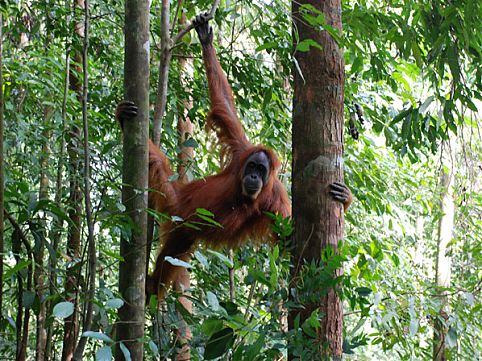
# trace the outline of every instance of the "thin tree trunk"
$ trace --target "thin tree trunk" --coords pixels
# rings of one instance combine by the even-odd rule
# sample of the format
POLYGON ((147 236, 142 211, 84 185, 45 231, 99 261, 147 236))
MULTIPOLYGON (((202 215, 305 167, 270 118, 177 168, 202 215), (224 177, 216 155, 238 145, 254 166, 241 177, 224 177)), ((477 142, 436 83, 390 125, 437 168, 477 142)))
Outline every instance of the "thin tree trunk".
MULTIPOLYGON (((320 262, 322 249, 329 247, 337 251, 338 243, 343 237, 344 217, 342 205, 332 200, 329 194, 329 183, 343 180, 343 120, 344 72, 343 51, 328 33, 310 25, 303 19, 303 5, 311 5, 324 14, 326 22, 334 28, 341 30, 341 0, 317 1, 303 0, 299 2, 292 2, 293 19, 299 40, 312 39, 322 46, 322 50, 312 46, 308 52, 296 52, 294 71, 293 130, 293 187, 294 251, 294 283, 299 275, 300 267, 305 260, 320 262)), ((305 309, 301 311, 290 311, 290 328, 293 328, 295 316, 300 315, 301 324, 316 309, 322 317, 318 335, 317 346, 321 359, 330 359, 339 360, 342 356, 342 326, 343 314, 342 305, 334 288, 312 290, 320 294, 318 302, 304 304, 305 309)), ((337 270, 332 277, 339 276, 343 270, 337 270)))
POLYGON ((159 66, 158 89, 154 108, 153 129, 153 134, 152 138, 155 145, 159 147, 160 139, 160 134, 162 126, 162 121, 165 110, 167 98, 168 77, 172 52, 170 46, 169 22, 170 6, 170 0, 162 0, 161 17, 161 58, 159 66))
MULTIPOLYGON (((70 50, 66 41, 65 76, 63 100, 61 114, 62 119, 61 140, 60 149, 58 157, 55 197, 55 204, 59 207, 61 207, 63 191, 63 173, 65 161, 64 162, 66 144, 65 139, 65 129, 67 109, 67 100, 69 88, 70 56, 70 50)), ((58 250, 64 222, 61 218, 57 218, 54 222, 52 236, 52 247, 54 250, 58 250)), ((52 295, 56 292, 57 286, 57 262, 56 258, 51 258, 49 266, 50 270, 49 274, 50 284, 50 295, 52 295)), ((47 360, 51 360, 51 354, 53 342, 52 338, 53 330, 52 323, 47 330, 47 339, 46 352, 45 356, 47 360)), ((52 305, 49 303, 49 314, 52 314, 52 305)), ((69 24, 69 14, 66 17, 66 23, 69 24)))
MULTIPOLYGON (((183 144, 193 135, 193 125, 188 116, 188 112, 192 107, 192 100, 186 97, 178 110, 179 115, 177 124, 178 136, 178 143, 180 148, 178 169, 179 181, 185 183, 189 181, 187 172, 190 164, 192 164, 194 149, 183 144)), ((192 303, 188 297, 191 294, 185 291, 190 288, 190 274, 186 268, 181 267, 177 277, 174 283, 174 290, 184 293, 178 299, 181 305, 185 308, 187 312, 192 313, 192 303)), ((189 343, 192 338, 192 333, 187 323, 183 319, 176 331, 176 337, 182 346, 177 355, 177 361, 183 361, 190 360, 190 347, 189 343)), ((179 74, 182 82, 182 75, 186 70, 188 62, 186 57, 181 56, 179 59, 179 74)), ((183 12, 178 22, 181 28, 185 28, 187 22, 185 14, 183 12)), ((182 8, 182 1, 178 1, 178 7, 182 8)))
MULTIPOLYGON (((45 240, 47 233, 47 224, 45 219, 42 219, 38 233, 39 234, 38 241, 39 243, 34 254, 35 263, 34 280, 36 293, 40 301, 39 310, 37 315, 36 336, 36 360, 41 361, 45 360, 45 355, 47 340, 46 317, 47 305, 44 301, 44 292, 46 288, 45 281, 44 256, 45 250, 45 240)), ((42 132, 42 138, 43 142, 41 151, 40 170, 39 201, 48 200, 49 194, 49 178, 48 174, 49 160, 51 156, 50 140, 51 134, 49 122, 50 122, 53 114, 53 107, 49 105, 44 108, 44 128, 42 132)), ((47 28, 48 24, 49 20, 47 20, 47 28)), ((50 37, 47 34, 47 39, 50 37)))
MULTIPOLYGON (((44 361, 47 343, 47 328, 46 324, 47 308, 47 302, 43 299, 47 297, 44 294, 46 289, 45 280, 44 256, 45 252, 45 241, 47 234, 47 223, 45 218, 40 220, 39 236, 38 239, 39 243, 35 253, 35 270, 34 277, 36 293, 40 302, 37 316, 36 335, 36 361, 44 361)), ((51 153, 50 143, 51 139, 50 123, 54 110, 51 105, 46 105, 44 109, 44 128, 42 132, 42 139, 43 143, 40 158, 40 172, 39 201, 48 200, 49 194, 49 179, 48 170, 51 153)), ((53 40, 50 32, 51 20, 49 10, 46 13, 46 21, 45 25, 46 31, 46 55, 48 55, 49 45, 53 40)), ((49 9, 51 5, 50 1, 47 2, 49 9)), ((45 76, 50 76, 49 71, 45 76)))
MULTIPOLYGON (((161 51, 159 67, 158 86, 154 108, 152 139, 154 144, 158 147, 160 143, 160 134, 162 126, 162 120, 164 115, 167 99, 168 79, 171 57, 169 27, 170 4, 170 0, 162 0, 161 7, 161 51)), ((154 234, 155 221, 153 215, 148 215, 147 222, 147 238, 146 242, 147 246, 146 253, 146 274, 148 269, 154 234)), ((149 204, 149 208, 154 208, 153 204, 149 204)))
MULTIPOLYGON (((91 331, 93 316, 93 310, 95 294, 96 267, 97 263, 96 249, 94 233, 94 225, 91 208, 90 187, 90 153, 89 149, 88 110, 88 65, 89 27, 89 0, 84 0, 84 33, 82 57, 82 72, 83 76, 82 91, 82 113, 84 142, 83 140, 84 160, 84 191, 85 209, 88 232, 88 250, 87 254, 88 260, 87 279, 87 290, 86 294, 87 304, 84 315, 83 332, 91 331)), ((84 351, 87 341, 87 337, 81 337, 74 352, 73 360, 78 361, 82 361, 84 351)))
POLYGON ((3 318, 3 286, 4 282, 3 278, 4 262, 4 143, 4 107, 3 84, 3 18, 1 13, 0 15, 0 322, 3 318))
POLYGON ((442 216, 439 220, 437 252, 436 255, 436 284, 441 305, 439 313, 439 317, 435 320, 434 328, 433 351, 433 361, 444 361, 448 359, 445 353, 446 345, 445 339, 447 334, 448 329, 447 325, 448 317, 447 309, 448 299, 446 288, 450 287, 451 269, 451 258, 447 253, 449 243, 453 237, 455 208, 453 197, 453 191, 454 175, 456 166, 455 159, 455 143, 444 142, 442 146, 442 164, 440 178, 440 209, 442 216))
POLYGON ((127 347, 133 360, 143 360, 143 344, 145 316, 145 287, 147 216, 145 210, 147 206, 148 162, 149 87, 149 0, 126 0, 125 7, 125 44, 124 85, 125 99, 135 102, 138 107, 138 114, 134 120, 124 123, 123 142, 123 179, 122 200, 126 210, 126 215, 130 217, 136 226, 132 231, 131 239, 121 238, 120 254, 124 261, 119 264, 119 290, 125 303, 119 310, 119 321, 117 328, 116 360, 125 360, 120 345, 120 341, 127 347))
MULTIPOLYGON (((45 359, 45 353, 47 340, 46 319, 46 302, 44 302, 45 280, 44 258, 46 229, 46 220, 43 219, 38 230, 38 243, 34 257, 35 262, 34 277, 34 282, 37 296, 40 300, 39 311, 37 315, 36 336, 36 361, 42 361, 45 359)), ((48 200, 48 189, 49 185, 48 170, 50 154, 51 152, 49 143, 50 139, 50 131, 46 129, 43 132, 43 138, 44 144, 42 145, 40 165, 41 171, 40 178, 39 197, 39 201, 48 200)), ((51 115, 53 109, 47 106, 44 113, 44 124, 46 127, 51 115)))
MULTIPOLYGON (((16 328, 16 361, 24 361, 26 358, 26 349, 27 343, 23 336, 24 314, 23 297, 24 288, 23 286, 24 282, 21 274, 17 272, 17 281, 18 285, 17 294, 17 305, 16 328)), ((20 263, 21 245, 20 230, 15 229, 12 233, 12 251, 16 261, 17 265, 20 263)), ((29 309, 25 309, 25 318, 28 319, 29 317, 29 309)), ((28 321, 26 321, 26 327, 28 328, 28 321)), ((28 330, 26 332, 28 335, 28 330)))
POLYGON ((19 271, 17 274, 18 285, 17 300, 16 339, 16 361, 26 361, 29 330, 30 307, 24 307, 23 302, 23 297, 24 291, 32 291, 33 266, 33 261, 32 250, 29 243, 20 227, 10 214, 9 215, 4 209, 4 215, 6 215, 10 222, 13 228, 12 237, 12 252, 17 264, 19 264, 21 260, 20 256, 21 252, 21 243, 24 244, 29 262, 27 276, 27 288, 25 289, 23 285, 24 281, 19 271))
MULTIPOLYGON (((67 244, 67 254, 71 260, 78 260, 80 256, 81 240, 81 210, 82 196, 79 177, 81 167, 78 149, 79 149, 80 129, 74 122, 71 127, 68 138, 67 148, 67 152, 69 156, 69 197, 68 201, 69 209, 69 230, 67 244)), ((78 317, 78 285, 79 281, 78 277, 80 264, 77 263, 67 269, 65 289, 67 295, 66 300, 74 303, 74 310, 73 314, 64 320, 64 335, 62 355, 62 361, 68 361, 72 360, 79 330, 78 317)), ((79 51, 72 56, 73 62, 70 67, 69 76, 70 89, 76 94, 80 103, 82 96, 82 87, 81 82, 77 75, 81 73, 82 56, 79 51)), ((84 35, 83 22, 77 21, 75 25, 75 29, 73 41, 79 43, 84 35)), ((83 10, 85 5, 83 0, 75 0, 75 5, 73 11, 83 10)), ((74 46, 73 49, 79 49, 79 46, 74 46)))

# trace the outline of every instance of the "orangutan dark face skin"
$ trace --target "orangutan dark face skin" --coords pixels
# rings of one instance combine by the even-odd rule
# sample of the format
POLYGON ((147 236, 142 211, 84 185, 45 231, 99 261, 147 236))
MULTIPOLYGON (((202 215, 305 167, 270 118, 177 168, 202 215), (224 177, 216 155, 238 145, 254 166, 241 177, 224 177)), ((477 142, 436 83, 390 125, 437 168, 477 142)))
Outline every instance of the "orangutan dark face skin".
POLYGON ((265 185, 269 177, 269 173, 270 166, 268 157, 265 152, 260 151, 253 154, 247 159, 246 164, 244 170, 242 181, 242 193, 243 195, 252 199, 256 199, 265 185))

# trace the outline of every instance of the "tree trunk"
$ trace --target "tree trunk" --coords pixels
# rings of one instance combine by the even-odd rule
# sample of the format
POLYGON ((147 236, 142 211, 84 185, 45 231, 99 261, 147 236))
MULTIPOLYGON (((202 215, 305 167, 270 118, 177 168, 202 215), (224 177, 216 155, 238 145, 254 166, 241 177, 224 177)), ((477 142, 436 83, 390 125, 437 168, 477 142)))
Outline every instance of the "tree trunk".
POLYGON ((444 361, 448 359, 445 353, 446 344, 445 340, 448 330, 447 326, 448 316, 447 310, 448 298, 446 290, 450 285, 451 271, 451 257, 447 255, 448 245, 453 237, 455 206, 453 199, 453 191, 454 175, 456 167, 455 159, 455 141, 453 142, 444 142, 442 148, 442 163, 440 178, 440 211, 442 215, 439 220, 438 239, 436 258, 436 280, 437 291, 441 304, 438 318, 435 321, 434 327, 433 356, 433 361, 444 361))
MULTIPOLYGON (((70 55, 70 50, 68 44, 68 40, 66 40, 65 65, 65 74, 61 115, 62 121, 60 150, 58 158, 56 179, 55 196, 55 203, 57 207, 61 208, 64 188, 63 183, 63 175, 65 163, 65 150, 66 146, 65 135, 65 128, 67 112, 67 100, 69 91, 70 55)), ((52 248, 58 251, 64 224, 63 218, 56 218, 53 223, 51 240, 52 238, 52 248)), ((49 294, 52 295, 57 292, 58 285, 57 282, 57 258, 50 257, 49 271, 50 287, 49 294)), ((51 360, 51 354, 54 343, 52 338, 53 332, 53 323, 49 325, 47 332, 47 343, 45 356, 47 360, 51 360)), ((68 20, 70 16, 67 10, 66 22, 68 28, 70 23, 68 20)), ((52 314, 52 303, 49 303, 49 314, 52 314)))
MULTIPOLYGON (((292 2, 292 9, 295 28, 294 40, 299 36, 299 42, 308 39, 312 39, 322 46, 322 50, 312 46, 307 52, 296 52, 294 71, 293 130, 293 186, 292 190, 294 230, 293 236, 294 244, 295 280, 304 261, 320 261, 322 250, 329 246, 336 251, 339 243, 343 236, 344 217, 342 204, 333 201, 328 192, 331 182, 343 180, 343 132, 344 72, 343 51, 329 34, 309 25, 303 18, 303 11, 316 16, 303 5, 313 6, 324 14, 326 23, 341 31, 341 0, 319 1, 303 0, 299 2, 292 2)), ((314 290, 320 292, 320 298, 318 302, 306 304, 304 311, 292 311, 290 315, 290 327, 293 327, 295 318, 299 313, 301 324, 316 309, 322 317, 318 333, 317 348, 324 359, 342 359, 342 328, 343 312, 340 300, 334 288, 314 290)), ((334 273, 333 277, 339 276, 342 272, 341 268, 334 273)))
MULTIPOLYGON (((69 209, 69 227, 67 243, 67 254, 71 260, 79 259, 80 255, 81 241, 81 213, 82 195, 79 176, 81 171, 81 162, 78 149, 80 148, 80 129, 78 125, 74 123, 69 133, 67 147, 67 152, 69 156, 69 197, 68 201, 69 209)), ((62 361, 68 361, 72 360, 73 355, 79 330, 78 311, 78 277, 80 264, 77 263, 67 269, 65 289, 66 293, 66 300, 74 303, 74 313, 64 320, 64 335, 62 355, 62 361)), ((82 97, 82 85, 80 80, 77 75, 82 73, 81 65, 82 59, 82 54, 77 50, 72 57, 73 61, 70 66, 69 77, 70 89, 76 94, 80 104, 82 97)), ((73 42, 78 44, 71 49, 80 49, 80 43, 84 35, 83 25, 82 21, 76 21, 73 42)), ((83 11, 85 5, 83 0, 76 0, 75 5, 74 12, 83 11)))
POLYGON ((170 46, 170 37, 169 30, 170 0, 162 0, 161 21, 161 58, 159 66, 158 88, 156 96, 156 100, 154 108, 153 129, 153 133, 152 138, 155 145, 159 147, 160 141, 160 134, 162 126, 162 122, 165 110, 167 100, 168 80, 170 66, 170 62, 172 54, 170 46))
MULTIPOLYGON (((145 301, 146 238, 147 232, 147 215, 145 211, 147 204, 148 170, 148 136, 149 112, 149 0, 126 0, 125 7, 125 44, 124 83, 125 99, 135 102, 138 107, 138 114, 136 118, 124 124, 123 141, 123 179, 122 200, 126 210, 126 215, 132 218, 132 224, 137 225, 132 230, 131 239, 121 238, 120 255, 125 260, 119 264, 119 290, 125 302, 119 310, 119 317, 120 321, 117 325, 117 341, 122 342, 128 348, 133 360, 143 360, 143 344, 145 315, 144 311, 145 301)), ((125 360, 118 343, 116 349, 116 360, 125 360)))
MULTIPOLYGON (((45 219, 43 219, 38 230, 38 243, 35 248, 34 256, 35 264, 34 279, 36 294, 40 301, 39 310, 37 315, 36 336, 36 361, 42 361, 45 359, 45 353, 47 340, 46 319, 46 302, 44 302, 45 280, 44 257, 46 230, 47 225, 45 219)), ((49 143, 50 137, 50 131, 44 128, 43 135, 44 144, 42 146, 40 164, 40 172, 39 201, 48 200, 48 193, 49 183, 48 172, 49 160, 51 151, 49 143)), ((44 125, 47 129, 53 110, 51 106, 46 106, 44 113, 44 125)))
MULTIPOLYGON (((178 169, 179 181, 185 183, 189 181, 187 174, 189 167, 192 163, 194 152, 194 148, 184 146, 185 141, 193 135, 193 125, 188 116, 188 112, 192 107, 192 100, 188 98, 183 100, 182 104, 178 110, 179 115, 177 124, 178 136, 178 143, 180 148, 178 169)), ((178 300, 183 307, 190 313, 192 313, 192 303, 187 296, 191 295, 183 290, 190 288, 190 274, 186 268, 181 267, 177 277, 174 283, 174 288, 177 292, 181 292, 185 294, 180 296, 178 300)), ((190 348, 189 343, 192 338, 192 333, 187 323, 183 320, 176 331, 176 338, 182 346, 177 355, 177 361, 183 361, 190 360, 190 348)), ((179 73, 182 81, 182 75, 186 70, 188 63, 187 57, 179 56, 179 73)), ((180 27, 185 29, 187 20, 183 12, 179 20, 180 27)))
MULTIPOLYGON (((90 191, 90 156, 89 139, 88 108, 88 58, 89 36, 89 0, 84 0, 84 35, 82 51, 82 72, 83 76, 82 89, 83 151, 83 170, 85 211, 87 227, 88 244, 87 259, 87 274, 86 278, 87 290, 85 296, 83 317, 83 332, 92 331, 92 325, 94 309, 94 304, 97 272, 96 274, 97 259, 96 248, 94 233, 94 223, 92 213, 92 209, 90 191)), ((82 360, 87 341, 87 337, 82 336, 80 339, 74 351, 73 360, 78 361, 82 360)))

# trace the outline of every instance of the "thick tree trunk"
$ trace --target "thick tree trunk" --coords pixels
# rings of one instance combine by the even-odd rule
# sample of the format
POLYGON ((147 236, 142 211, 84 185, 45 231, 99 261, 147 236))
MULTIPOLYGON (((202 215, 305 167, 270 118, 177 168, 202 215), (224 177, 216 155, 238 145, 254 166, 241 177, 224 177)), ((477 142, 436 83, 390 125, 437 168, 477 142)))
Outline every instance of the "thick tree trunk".
MULTIPOLYGON (((67 254, 70 259, 79 259, 81 244, 81 214, 82 194, 80 186, 81 161, 78 150, 80 147, 80 129, 77 124, 73 124, 69 133, 67 147, 67 152, 69 156, 69 197, 68 201, 69 209, 69 226, 67 244, 67 254)), ((66 299, 75 305, 73 314, 64 320, 64 335, 62 355, 62 361, 68 361, 72 360, 79 330, 78 311, 78 277, 80 264, 75 264, 67 269, 65 288, 66 294, 66 299)), ((77 75, 82 73, 81 62, 82 64, 82 57, 81 52, 77 51, 72 57, 73 61, 70 66, 69 77, 70 89, 76 94, 80 105, 82 98, 82 84, 77 75)), ((80 43, 84 35, 83 22, 78 20, 75 25, 75 32, 73 37, 73 41, 78 44, 72 49, 80 49, 80 43)), ((74 14, 83 11, 85 5, 83 0, 75 0, 74 14)), ((74 17, 77 19, 79 15, 74 17)))
POLYGON ((436 257, 436 284, 441 305, 439 313, 439 318, 435 320, 434 328, 433 351, 433 361, 445 361, 447 358, 445 351, 446 346, 445 339, 448 330, 447 326, 448 316, 447 310, 448 298, 445 288, 450 287, 451 269, 451 257, 447 255, 448 245, 453 237, 455 206, 453 199, 453 190, 454 176, 456 164, 454 159, 455 157, 455 143, 444 142, 442 148, 442 153, 443 166, 441 167, 440 182, 440 211, 443 216, 439 219, 438 240, 436 257))
MULTIPOLYGON (((311 26, 303 19, 303 11, 318 16, 302 6, 307 5, 313 6, 324 14, 326 22, 334 28, 341 30, 341 0, 319 1, 303 1, 292 2, 293 19, 299 40, 312 39, 322 46, 322 50, 312 46, 308 52, 295 52, 296 64, 294 68, 293 135, 293 217, 295 227, 293 237, 295 246, 294 251, 295 277, 304 261, 320 261, 322 250, 329 246, 336 250, 343 235, 344 220, 343 207, 340 203, 333 201, 328 192, 331 182, 343 180, 343 128, 344 72, 343 51, 328 33, 311 26)), ((305 309, 300 312, 301 323, 317 308, 322 316, 318 344, 321 358, 342 359, 342 323, 343 315, 341 302, 333 287, 325 290, 313 290, 320 293, 320 301, 305 305, 305 309)), ((299 312, 290 313, 290 326, 293 327, 293 321, 299 312)), ((339 276, 343 270, 337 270, 333 277, 339 276)))
MULTIPOLYGON (((145 287, 147 216, 145 210, 147 206, 148 164, 149 89, 149 0, 126 0, 125 11, 125 46, 124 83, 125 99, 135 102, 138 107, 138 114, 136 118, 124 124, 123 141, 123 178, 122 201, 126 208, 126 213, 132 220, 132 224, 136 225, 130 239, 121 238, 120 253, 124 260, 120 265, 119 272, 119 289, 125 303, 119 310, 119 317, 120 321, 117 325, 117 341, 122 342, 129 350, 133 360, 143 360, 143 344, 145 315, 144 311, 145 301, 145 287)), ((121 350, 117 345, 116 352, 116 360, 125 360, 121 350)))

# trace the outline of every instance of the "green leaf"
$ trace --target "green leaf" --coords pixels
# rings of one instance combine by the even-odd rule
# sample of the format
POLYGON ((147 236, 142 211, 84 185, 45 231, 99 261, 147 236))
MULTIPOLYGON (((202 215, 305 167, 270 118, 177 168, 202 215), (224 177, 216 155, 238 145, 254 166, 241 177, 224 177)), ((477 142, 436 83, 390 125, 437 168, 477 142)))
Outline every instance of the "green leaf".
POLYGON ((15 265, 15 266, 8 270, 4 273, 4 280, 6 280, 13 276, 16 273, 28 267, 31 263, 31 261, 29 260, 21 260, 20 262, 15 265))
POLYGON ((208 248, 207 252, 215 256, 219 259, 229 268, 233 268, 233 263, 229 258, 222 254, 213 250, 209 250, 208 248))
POLYGON ((296 49, 297 50, 301 52, 308 52, 312 46, 321 50, 323 49, 321 45, 319 43, 312 39, 305 39, 297 44, 296 49))
POLYGON ((35 293, 32 291, 28 290, 24 290, 22 295, 22 299, 23 307, 27 309, 30 309, 32 306, 35 300, 35 293))
POLYGON ((372 292, 372 289, 371 289, 367 287, 359 287, 355 288, 355 290, 361 297, 365 297, 369 296, 372 292))
POLYGON ((416 318, 411 318, 409 328, 410 336, 415 336, 418 330, 419 324, 419 320, 416 318))
POLYGON ((211 360, 217 358, 221 356, 232 347, 235 339, 234 332, 232 328, 228 327, 224 329, 213 334, 206 344, 204 354, 204 360, 211 360))
POLYGON ((223 226, 218 222, 208 216, 203 215, 199 214, 198 213, 198 217, 203 220, 207 222, 207 223, 215 226, 219 228, 223 228, 223 226))
POLYGON ((109 343, 114 343, 114 342, 110 337, 105 334, 101 332, 91 331, 87 331, 82 334, 83 337, 91 338, 109 343))
POLYGON ((52 312, 54 316, 60 319, 64 319, 68 317, 73 314, 74 310, 74 304, 71 302, 60 302, 55 305, 52 312))
POLYGON ((433 101, 436 98, 433 96, 429 96, 419 108, 419 110, 420 114, 424 114, 428 107, 433 101))
POLYGON ((112 298, 114 299, 109 299, 106 303, 106 308, 117 309, 121 308, 124 304, 124 302, 122 299, 118 298, 112 298))
POLYGON ((207 302, 210 307, 213 311, 218 311, 220 307, 219 302, 216 295, 213 293, 209 291, 207 293, 207 302))
POLYGON ((197 142, 197 141, 192 138, 188 138, 182 145, 183 147, 187 147, 198 148, 199 146, 197 142))
POLYGON ((209 265, 208 260, 201 252, 197 251, 195 251, 194 254, 194 256, 199 262, 203 267, 208 267, 209 265))
POLYGON ((120 342, 120 348, 124 356, 125 360, 126 361, 132 361, 131 357, 130 352, 126 346, 125 346, 123 342, 120 342))
POLYGON ((411 127, 411 117, 412 117, 411 113, 405 117, 403 122, 402 127, 401 135, 404 140, 408 140, 411 127))
POLYGON ((157 345, 151 340, 150 340, 148 344, 149 348, 156 358, 160 357, 159 356, 159 350, 157 345))
POLYGON ((117 253, 119 252, 114 252, 107 249, 102 249, 102 252, 106 255, 112 258, 121 262, 125 261, 124 260, 124 258, 117 253))
POLYGON ((474 294, 469 292, 465 292, 464 294, 466 301, 466 303, 470 306, 474 306, 475 302, 474 294))
POLYGON ((357 73, 363 69, 363 58, 361 57, 356 57, 352 64, 351 69, 351 73, 357 73))
POLYGON ((112 360, 112 351, 110 346, 105 346, 97 350, 96 355, 95 354, 96 361, 108 361, 112 360))
POLYGON ((205 335, 210 336, 219 331, 223 328, 224 324, 222 320, 218 319, 210 318, 211 319, 206 319, 203 323, 201 327, 201 330, 205 335))
POLYGON ((210 217, 214 217, 214 214, 211 212, 203 208, 197 208, 196 210, 196 214, 198 215, 202 215, 210 217))
POLYGON ((185 269, 190 269, 193 267, 189 263, 176 258, 174 258, 170 256, 166 256, 164 260, 175 266, 187 268, 185 269))
POLYGON ((251 345, 246 348, 245 356, 245 360, 250 361, 251 361, 255 360, 260 353, 263 346, 264 346, 265 342, 265 335, 261 334, 255 343, 251 345))
POLYGON ((457 51, 456 46, 455 44, 451 44, 448 46, 447 53, 447 61, 451 71, 453 79, 457 84, 460 80, 460 66, 458 60, 458 55, 457 51))
POLYGON ((270 86, 265 92, 263 100, 262 108, 264 111, 270 102, 272 98, 272 89, 270 86))
POLYGON ((268 42, 263 44, 259 46, 255 49, 256 52, 260 52, 260 51, 277 47, 279 44, 280 43, 276 42, 272 41, 274 42, 268 42))
POLYGON ((457 344, 457 338, 458 338, 456 329, 452 327, 450 327, 445 337, 446 342, 448 347, 451 348, 455 347, 457 344))

